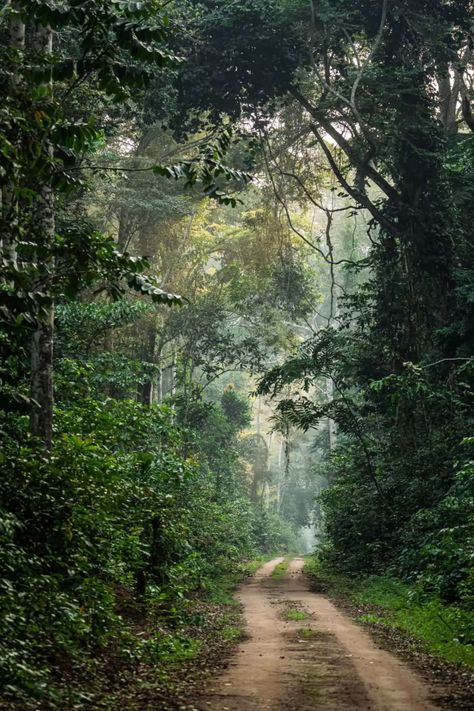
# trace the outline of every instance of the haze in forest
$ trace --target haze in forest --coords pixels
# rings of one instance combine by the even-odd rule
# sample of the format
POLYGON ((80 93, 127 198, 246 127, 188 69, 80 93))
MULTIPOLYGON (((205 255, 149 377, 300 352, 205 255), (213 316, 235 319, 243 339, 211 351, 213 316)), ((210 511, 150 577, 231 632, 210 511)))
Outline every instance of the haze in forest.
POLYGON ((325 708, 469 708, 474 694, 474 610, 473 319, 474 128, 472 0, 113 0, 5 0, 0 10, 0 471, 0 709, 219 708, 221 702, 276 709, 293 696, 302 711, 318 697, 325 708), (253 633, 260 624, 270 649, 268 675, 253 633), (228 695, 249 675, 249 699, 228 695), (363 670, 376 654, 378 682, 363 670), (358 662, 346 648, 354 638, 362 651, 358 662), (385 658, 370 635, 376 633, 391 656, 385 658), (397 672, 400 649, 408 656, 407 667, 397 672), (349 613, 367 626, 365 632, 349 621, 349 613))

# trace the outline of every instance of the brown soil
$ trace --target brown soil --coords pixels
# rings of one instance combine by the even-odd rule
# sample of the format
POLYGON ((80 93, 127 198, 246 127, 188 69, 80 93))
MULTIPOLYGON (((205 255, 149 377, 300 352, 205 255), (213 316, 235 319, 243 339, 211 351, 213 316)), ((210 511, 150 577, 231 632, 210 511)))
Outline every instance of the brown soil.
POLYGON ((372 638, 383 648, 406 660, 423 678, 430 688, 434 702, 439 708, 451 711, 474 711, 474 670, 462 664, 446 661, 430 653, 421 639, 393 626, 360 618, 367 615, 381 616, 386 611, 375 605, 355 601, 326 585, 322 588, 321 582, 311 577, 310 584, 312 591, 329 595, 333 603, 351 618, 368 629, 372 638))
POLYGON ((203 711, 265 711, 307 711, 314 709, 325 711, 355 711, 365 709, 375 711, 434 711, 440 708, 431 701, 431 689, 407 666, 396 657, 378 647, 366 631, 356 624, 324 596, 310 592, 302 571, 303 559, 294 559, 284 577, 271 577, 272 571, 282 559, 278 558, 263 566, 250 582, 241 587, 237 597, 243 605, 248 637, 239 647, 227 670, 194 704, 203 711))

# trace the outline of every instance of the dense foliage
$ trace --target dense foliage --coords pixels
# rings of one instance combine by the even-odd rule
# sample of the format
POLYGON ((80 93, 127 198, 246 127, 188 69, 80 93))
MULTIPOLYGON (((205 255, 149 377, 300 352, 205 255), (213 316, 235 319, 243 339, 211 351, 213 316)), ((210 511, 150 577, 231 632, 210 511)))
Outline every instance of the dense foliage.
POLYGON ((2 638, 2 679, 10 693, 40 696, 54 692, 54 672, 63 666, 65 657, 79 658, 123 638, 127 646, 127 619, 122 619, 118 604, 123 595, 133 596, 151 606, 177 607, 190 594, 207 586, 245 558, 291 545, 292 531, 285 531, 277 519, 262 522, 259 503, 251 501, 238 441, 239 430, 249 425, 249 404, 231 388, 222 392, 221 402, 204 402, 197 392, 191 400, 178 393, 165 404, 142 404, 130 395, 140 389, 141 370, 118 347, 104 356, 99 334, 106 339, 120 318, 122 332, 151 307, 127 301, 115 304, 63 304, 57 313, 55 437, 53 447, 48 456, 29 434, 27 417, 11 416, 4 423, 1 465, 2 473, 2 617, 6 634, 2 638), (72 336, 69 328, 80 320, 83 327, 72 336))
POLYGON ((174 619, 188 599, 245 558, 299 547, 298 532, 315 526, 323 558, 350 574, 387 573, 414 581, 446 601, 473 608, 474 490, 472 421, 473 345, 473 204, 472 21, 470 0, 350 0, 235 0, 38 2, 12 0, 0 11, 0 86, 6 99, 0 111, 0 356, 0 543, 1 681, 8 704, 64 705, 68 674, 76 663, 99 657, 108 649, 136 658, 142 649, 125 606, 174 619))
POLYGON ((262 515, 262 502, 251 494, 252 461, 240 452, 239 435, 251 422, 246 395, 225 382, 216 382, 212 397, 204 398, 202 390, 229 369, 258 367, 269 338, 256 339, 244 324, 237 337, 230 330, 232 299, 220 303, 211 295, 222 290, 222 280, 208 271, 209 249, 214 239, 201 215, 213 212, 202 193, 223 205, 237 203, 222 190, 223 184, 245 182, 245 174, 222 162, 233 141, 229 127, 189 146, 171 145, 159 126, 151 126, 150 107, 181 61, 172 45, 179 38, 181 17, 168 18, 156 3, 11 3, 2 10, 2 89, 8 100, 2 109, 0 178, 2 190, 0 316, 2 448, 0 457, 1 613, 1 685, 8 698, 26 703, 66 704, 68 676, 75 665, 112 646, 121 654, 139 656, 141 647, 130 631, 132 620, 122 613, 123 600, 133 600, 145 612, 161 609, 171 616, 187 597, 236 567, 241 559, 293 545, 295 532, 275 515, 262 515), (180 311, 167 311, 185 301, 167 290, 167 282, 186 291, 189 304, 180 311), (199 225, 190 242, 189 217, 199 225), (142 199, 144 186, 155 201, 142 199), (147 165, 134 170, 143 156, 147 165), (146 89, 148 122, 144 120, 146 89))
MULTIPOLYGON (((341 295, 338 317, 302 346, 292 359, 269 373, 262 381, 261 393, 280 392, 291 384, 300 383, 308 395, 285 398, 278 407, 283 417, 307 430, 328 417, 337 423, 340 437, 328 460, 326 473, 332 484, 323 496, 327 542, 324 553, 336 565, 352 572, 390 570, 417 580, 447 600, 460 599, 471 606, 473 533, 472 462, 472 259, 472 140, 468 89, 472 39, 469 34, 467 6, 430 2, 430 13, 424 3, 382 3, 381 18, 365 3, 314 8, 315 36, 325 36, 324 47, 314 44, 314 69, 308 69, 289 90, 313 122, 307 129, 317 140, 344 192, 373 216, 368 231, 373 233, 366 278, 341 295), (330 378, 334 397, 326 401, 314 395, 314 386, 330 378), (341 167, 340 156, 347 161, 347 168, 341 167), (325 144, 323 133, 332 140, 325 144)), ((348 264, 348 270, 360 275, 363 264, 348 264)))

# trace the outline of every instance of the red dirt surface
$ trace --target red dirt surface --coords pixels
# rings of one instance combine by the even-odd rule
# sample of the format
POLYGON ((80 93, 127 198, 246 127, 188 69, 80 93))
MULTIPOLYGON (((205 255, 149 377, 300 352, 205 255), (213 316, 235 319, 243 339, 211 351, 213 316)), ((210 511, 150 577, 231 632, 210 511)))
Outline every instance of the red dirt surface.
POLYGON ((248 637, 239 647, 227 670, 196 702, 196 707, 204 711, 308 711, 316 709, 323 711, 434 711, 441 708, 431 701, 431 689, 406 665, 395 656, 379 648, 369 635, 324 596, 310 592, 302 572, 303 559, 293 559, 284 577, 271 577, 272 570, 284 559, 278 558, 264 565, 251 580, 240 588, 238 599, 243 605, 248 637))

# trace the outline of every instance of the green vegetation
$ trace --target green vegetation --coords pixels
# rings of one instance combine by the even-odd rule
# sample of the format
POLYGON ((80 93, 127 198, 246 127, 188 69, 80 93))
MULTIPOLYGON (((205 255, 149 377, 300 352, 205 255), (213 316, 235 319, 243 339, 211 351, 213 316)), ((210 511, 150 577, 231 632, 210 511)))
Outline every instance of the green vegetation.
MULTIPOLYGON (((344 575, 404 581, 398 593, 377 591, 395 601, 416 590, 406 609, 442 622, 431 646, 440 650, 443 625, 455 648, 469 644, 474 597, 473 276, 473 44, 470 0, 395 0, 375 3, 364 0, 177 0, 173 2, 84 0, 10 0, 0 10, 0 348, 0 700, 13 708, 90 707, 104 692, 87 688, 96 671, 115 665, 129 682, 141 662, 160 678, 198 664, 215 640, 205 637, 200 619, 213 620, 206 604, 232 612, 231 593, 247 562, 318 547, 322 559, 344 575)), ((239 623, 221 614, 217 630, 230 641, 239 623)), ((397 625, 410 625, 393 602, 397 625)), ((115 696, 109 705, 127 708, 128 700, 115 696)), ((288 562, 276 568, 275 577, 284 575, 288 562)))
POLYGON ((229 567, 224 575, 219 577, 211 576, 209 580, 209 587, 207 594, 211 602, 225 605, 235 607, 239 604, 234 597, 236 586, 251 576, 266 562, 274 557, 274 555, 264 555, 244 562, 236 563, 233 567, 229 567))
MULTIPOLYGON (((288 212, 300 190, 327 215, 321 229, 328 251, 313 241, 314 248, 329 265, 332 285, 308 338, 261 378, 258 393, 276 399, 280 427, 297 427, 314 436, 314 472, 320 478, 321 553, 329 563, 350 574, 394 574, 410 583, 419 581, 429 593, 472 610, 474 523, 472 409, 473 370, 472 293, 473 124, 470 93, 463 88, 472 63, 468 3, 430 3, 384 4, 382 11, 367 3, 322 3, 317 7, 294 3, 264 14, 263 3, 254 3, 279 38, 283 13, 294 30, 299 27, 310 51, 289 55, 300 58, 295 83, 289 84, 276 129, 262 129, 266 153, 277 191, 288 212), (351 252, 336 221, 346 209, 364 215, 370 240, 366 244, 354 228, 351 252), (332 170, 328 183, 320 172, 306 169, 323 157, 332 170), (338 191, 336 200, 328 201, 326 190, 338 191), (291 144, 291 135, 297 146, 293 153, 282 147, 291 144), (460 82, 452 86, 447 76, 452 72, 460 82)), ((257 68, 245 88, 248 102, 271 90, 282 94, 281 77, 260 74, 257 68)), ((246 3, 233 11, 234 22, 248 35, 246 3)), ((262 102, 260 117, 269 121, 275 106, 262 102)), ((311 243, 312 233, 293 223, 294 231, 311 243)), ((286 31, 287 46, 299 38, 286 31)))
POLYGON ((252 575, 261 567, 267 562, 273 559, 276 556, 272 555, 261 556, 245 563, 241 564, 240 568, 244 574, 248 576, 252 575))
POLYGON ((414 639, 421 640, 430 652, 448 661, 474 666, 474 613, 454 604, 447 604, 438 598, 427 595, 420 587, 410 586, 396 579, 384 576, 374 576, 367 578, 350 578, 334 571, 314 558, 308 558, 305 565, 305 571, 315 582, 318 587, 322 585, 332 594, 341 595, 361 606, 357 614, 357 619, 362 622, 402 630, 414 639))
POLYGON ((298 629, 296 633, 299 639, 300 638, 301 638, 309 640, 317 638, 319 633, 318 631, 308 627, 306 628, 302 628, 298 629))
POLYGON ((273 570, 271 576, 277 580, 282 579, 285 575, 288 569, 290 561, 289 559, 286 559, 276 565, 273 570))
POLYGON ((240 627, 232 626, 230 625, 225 627, 222 631, 222 635, 225 640, 231 642, 237 641, 242 639, 242 631, 240 627))
POLYGON ((291 609, 286 610, 283 614, 284 619, 288 621, 302 621, 308 619, 308 614, 302 610, 295 609, 291 609))
MULTIPOLYGON (((146 662, 160 662, 165 664, 178 663, 183 660, 194 659, 198 654, 200 650, 200 641, 176 635, 170 635, 166 636, 156 635, 143 640, 139 645, 137 649, 137 654, 140 660, 146 662)), ((226 639, 225 631, 230 628, 224 628, 223 635, 226 639)))

